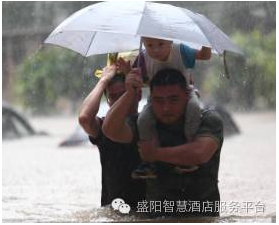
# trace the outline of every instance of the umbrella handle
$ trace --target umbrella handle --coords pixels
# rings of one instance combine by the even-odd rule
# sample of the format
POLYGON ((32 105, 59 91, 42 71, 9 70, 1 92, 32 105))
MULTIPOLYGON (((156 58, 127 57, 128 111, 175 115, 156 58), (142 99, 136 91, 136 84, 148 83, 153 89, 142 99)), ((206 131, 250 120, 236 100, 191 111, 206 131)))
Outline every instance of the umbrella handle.
POLYGON ((142 38, 140 38, 140 43, 139 50, 139 54, 137 64, 137 68, 140 69, 141 57, 140 57, 142 50, 142 38))

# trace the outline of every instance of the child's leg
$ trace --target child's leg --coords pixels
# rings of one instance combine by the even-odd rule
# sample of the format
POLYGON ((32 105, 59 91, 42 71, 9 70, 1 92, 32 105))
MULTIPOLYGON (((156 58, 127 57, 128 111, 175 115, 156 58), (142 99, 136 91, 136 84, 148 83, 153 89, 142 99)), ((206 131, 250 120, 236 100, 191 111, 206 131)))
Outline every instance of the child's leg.
POLYGON ((139 115, 137 122, 138 129, 139 133, 140 140, 151 140, 155 135, 156 137, 156 127, 155 129, 156 124, 156 120, 151 107, 150 101, 148 101, 146 105, 144 107, 142 111, 139 115))
MULTIPOLYGON (((151 140, 156 134, 156 127, 155 129, 156 124, 156 120, 151 107, 150 100, 149 98, 147 103, 144 107, 142 111, 139 115, 137 122, 137 124, 139 135, 140 140, 151 140)), ((133 171, 132 172, 131 177, 135 179, 152 179, 157 178, 155 165, 152 163, 145 162, 141 162, 141 164, 133 171)))
POLYGON ((185 119, 185 124, 184 128, 185 134, 188 140, 192 140, 199 127, 201 120, 201 116, 202 104, 199 98, 198 97, 194 92, 195 91, 191 91, 189 100, 186 108, 185 119))

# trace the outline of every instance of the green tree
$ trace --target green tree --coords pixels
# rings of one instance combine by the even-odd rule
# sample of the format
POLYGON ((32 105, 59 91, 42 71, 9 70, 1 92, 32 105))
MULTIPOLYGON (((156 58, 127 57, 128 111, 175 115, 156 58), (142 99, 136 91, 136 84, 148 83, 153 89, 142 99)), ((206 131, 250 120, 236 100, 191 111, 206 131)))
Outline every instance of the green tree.
POLYGON ((55 103, 60 98, 65 98, 71 100, 74 109, 93 87, 98 79, 91 75, 95 69, 104 62, 103 57, 94 57, 90 59, 87 59, 69 50, 60 48, 50 47, 41 50, 31 57, 25 59, 23 63, 18 67, 17 74, 16 92, 19 100, 24 106, 32 109, 32 113, 47 114, 56 112, 55 103))
POLYGON ((241 57, 235 57, 229 56, 228 59, 230 67, 229 68, 231 75, 231 79, 226 79, 215 75, 219 74, 222 69, 220 65, 210 69, 211 73, 203 83, 203 88, 207 90, 211 89, 216 100, 222 103, 231 104, 240 109, 252 109, 275 108, 276 104, 276 47, 275 49, 276 41, 276 32, 274 31, 268 34, 264 35, 257 30, 247 33, 238 32, 233 35, 234 42, 244 51, 245 58, 241 57))

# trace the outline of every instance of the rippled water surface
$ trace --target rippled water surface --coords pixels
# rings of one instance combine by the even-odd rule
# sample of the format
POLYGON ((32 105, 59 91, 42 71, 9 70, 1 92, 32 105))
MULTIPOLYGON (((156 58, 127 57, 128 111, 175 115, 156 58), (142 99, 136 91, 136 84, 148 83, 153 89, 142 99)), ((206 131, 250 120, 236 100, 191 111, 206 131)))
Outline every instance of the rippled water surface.
MULTIPOLYGON (((77 122, 76 118, 67 118, 34 118, 31 123, 38 129, 47 131, 52 135, 48 137, 32 137, 19 140, 2 142, 2 222, 100 222, 123 221, 130 222, 139 221, 153 221, 141 216, 129 215, 121 215, 115 212, 109 207, 100 208, 100 199, 101 183, 99 155, 98 150, 89 144, 77 147, 59 148, 58 143, 75 129, 77 122)), ((275 144, 276 120, 275 113, 255 113, 251 114, 237 114, 233 116, 242 131, 241 135, 234 136, 226 139, 222 148, 219 178, 219 185, 221 197, 225 207, 219 219, 202 218, 188 219, 171 219, 159 218, 154 221, 176 222, 275 222, 276 212, 276 198, 275 194, 276 174, 275 144), (244 206, 247 202, 251 204, 250 210, 245 210, 244 206), (236 205, 233 209, 232 204, 236 205)))

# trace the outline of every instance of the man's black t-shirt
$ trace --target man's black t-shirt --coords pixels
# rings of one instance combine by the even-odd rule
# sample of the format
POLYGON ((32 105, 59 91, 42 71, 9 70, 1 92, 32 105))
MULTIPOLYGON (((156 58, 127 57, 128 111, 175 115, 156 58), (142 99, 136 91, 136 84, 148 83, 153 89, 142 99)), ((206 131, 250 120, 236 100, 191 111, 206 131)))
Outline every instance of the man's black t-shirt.
MULTIPOLYGON (((137 143, 133 142, 130 144, 121 143, 117 143, 112 141, 104 135, 100 128, 100 131, 97 138, 89 137, 90 141, 99 148, 101 165, 102 167, 102 189, 101 204, 102 206, 106 205, 111 204, 112 200, 116 198, 121 198, 128 204, 133 208, 137 207, 137 203, 145 199, 145 180, 135 180, 131 178, 131 172, 139 165, 140 161, 140 157, 138 151, 137 143)), ((129 121, 133 124, 137 120, 137 115, 129 117, 129 121)), ((100 119, 101 125, 104 120, 100 119)))
MULTIPOLYGON (((162 203, 165 201, 173 201, 175 205, 175 209, 173 213, 158 212, 154 214, 158 215, 173 216, 174 214, 177 216, 190 216, 197 215, 218 216, 219 212, 215 209, 219 205, 220 197, 218 187, 218 174, 221 148, 223 141, 223 127, 222 122, 217 112, 206 108, 202 113, 201 123, 195 137, 212 137, 218 144, 218 149, 207 163, 201 164, 197 170, 181 174, 176 173, 172 164, 161 162, 154 162, 158 170, 158 179, 151 179, 147 180, 147 184, 146 197, 148 201, 158 201, 162 203), (205 202, 211 205, 213 211, 203 211, 200 207, 200 211, 190 212, 192 211, 179 213, 177 210, 177 202, 180 202, 186 201, 188 205, 195 202, 202 207, 205 202)), ((184 122, 182 121, 175 126, 165 125, 157 122, 156 128, 160 145, 163 147, 176 146, 187 143, 184 133, 184 122)), ((188 209, 191 206, 187 205, 188 209)))

